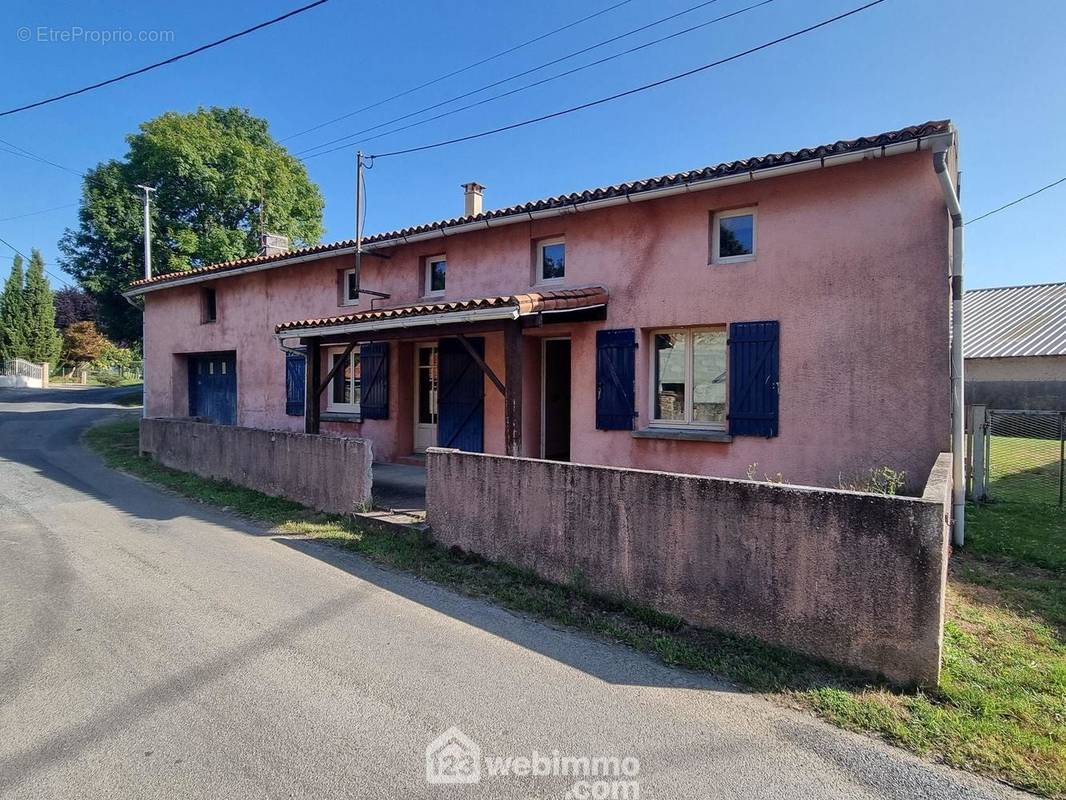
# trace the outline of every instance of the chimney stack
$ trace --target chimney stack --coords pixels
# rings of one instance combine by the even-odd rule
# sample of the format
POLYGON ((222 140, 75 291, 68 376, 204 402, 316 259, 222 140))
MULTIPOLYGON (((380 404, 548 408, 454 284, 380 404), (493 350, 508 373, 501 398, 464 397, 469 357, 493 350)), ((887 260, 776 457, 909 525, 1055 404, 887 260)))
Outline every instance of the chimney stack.
POLYGON ((290 247, 288 237, 280 235, 267 233, 263 233, 260 237, 260 256, 270 256, 279 254, 288 251, 290 247))
POLYGON ((474 216, 482 213, 483 194, 485 187, 475 182, 470 182, 462 185, 465 193, 465 216, 474 216))

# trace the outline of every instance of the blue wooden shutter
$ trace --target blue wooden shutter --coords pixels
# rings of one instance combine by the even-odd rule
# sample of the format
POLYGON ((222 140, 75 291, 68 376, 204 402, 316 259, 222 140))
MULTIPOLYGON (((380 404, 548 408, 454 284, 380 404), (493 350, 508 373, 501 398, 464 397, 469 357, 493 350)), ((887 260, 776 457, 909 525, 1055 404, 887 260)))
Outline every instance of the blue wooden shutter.
MULTIPOLYGON (((438 341, 438 370, 439 380, 438 403, 438 446, 458 449, 470 452, 482 452, 484 448, 484 374, 459 339, 448 337, 438 341)), ((473 349, 483 360, 485 351, 485 341, 483 337, 471 337, 467 340, 473 349)))
POLYGON ((596 428, 606 430, 633 430, 635 415, 635 367, 636 335, 634 329, 597 330, 597 349, 596 372, 597 387, 596 404, 596 428))
POLYGON ((361 416, 365 419, 388 419, 389 391, 389 351, 388 342, 373 342, 360 345, 361 385, 361 416))
POLYGON ((773 437, 778 435, 779 415, 779 323, 775 321, 730 323, 729 332, 729 433, 736 435, 773 437))
POLYGON ((286 395, 286 414, 293 416, 303 416, 304 412, 305 384, 305 356, 301 353, 287 353, 285 363, 286 395))

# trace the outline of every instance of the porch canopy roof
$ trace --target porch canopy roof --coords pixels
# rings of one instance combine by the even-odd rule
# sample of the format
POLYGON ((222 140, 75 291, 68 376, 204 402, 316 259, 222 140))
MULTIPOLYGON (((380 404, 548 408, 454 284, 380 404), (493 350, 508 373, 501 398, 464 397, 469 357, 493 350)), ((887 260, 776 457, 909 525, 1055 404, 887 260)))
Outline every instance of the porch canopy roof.
POLYGON ((540 290, 522 294, 424 303, 363 311, 340 316, 292 321, 276 325, 275 334, 279 339, 298 338, 307 339, 375 333, 379 331, 471 323, 517 320, 523 317, 559 316, 560 321, 568 316, 605 309, 608 299, 608 291, 600 285, 580 288, 540 290))

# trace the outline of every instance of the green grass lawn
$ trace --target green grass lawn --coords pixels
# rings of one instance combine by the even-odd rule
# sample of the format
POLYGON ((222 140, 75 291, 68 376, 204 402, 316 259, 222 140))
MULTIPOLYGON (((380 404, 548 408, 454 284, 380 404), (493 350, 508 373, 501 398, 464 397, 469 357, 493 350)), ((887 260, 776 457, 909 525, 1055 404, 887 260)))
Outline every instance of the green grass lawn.
POLYGON ((112 402, 118 405, 128 407, 137 407, 143 405, 143 387, 124 393, 113 399, 112 402))
POLYGON ((988 483, 986 490, 989 497, 997 501, 1015 501, 1030 504, 1057 504, 1059 500, 1060 471, 1060 443, 1058 439, 996 436, 989 436, 988 483))
POLYGON ((126 420, 90 429, 85 439, 111 465, 209 504, 227 507, 284 534, 310 536, 359 553, 378 562, 504 606, 620 641, 681 667, 709 672, 790 705, 803 707, 843 727, 877 736, 921 755, 1050 797, 1066 797, 1066 564, 1061 551, 1066 516, 1051 508, 1013 515, 1006 504, 970 509, 970 548, 952 557, 941 686, 923 691, 903 691, 845 670, 746 638, 695 629, 676 618, 618 600, 590 595, 580 587, 547 583, 528 571, 448 551, 419 536, 400 536, 363 529, 354 518, 314 513, 295 503, 163 467, 137 455, 137 420, 126 420))

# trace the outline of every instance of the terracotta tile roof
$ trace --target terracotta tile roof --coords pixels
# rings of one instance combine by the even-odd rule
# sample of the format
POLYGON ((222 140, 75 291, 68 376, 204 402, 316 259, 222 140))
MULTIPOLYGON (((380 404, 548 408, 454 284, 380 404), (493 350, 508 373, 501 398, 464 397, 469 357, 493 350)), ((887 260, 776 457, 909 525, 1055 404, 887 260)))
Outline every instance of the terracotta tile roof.
POLYGON ((511 307, 517 309, 519 315, 529 315, 541 312, 587 308, 607 304, 608 292, 604 287, 594 286, 574 289, 546 290, 513 295, 424 303, 365 311, 346 315, 315 319, 298 320, 280 324, 275 327, 276 333, 283 333, 287 331, 334 327, 356 323, 431 315, 441 313, 511 307))
MULTIPOLYGON (((376 245, 398 245, 407 237, 484 221, 568 207, 682 185, 693 182, 749 173, 875 148, 883 148, 949 133, 953 130, 949 119, 929 122, 879 134, 741 160, 733 161, 673 174, 664 175, 554 196, 504 208, 486 211, 480 214, 441 220, 364 237, 363 244, 371 250, 376 245)), ((267 256, 256 256, 205 266, 189 271, 163 274, 131 282, 131 289, 202 275, 217 273, 306 256, 323 255, 354 248, 354 239, 340 241, 291 250, 267 256)))

